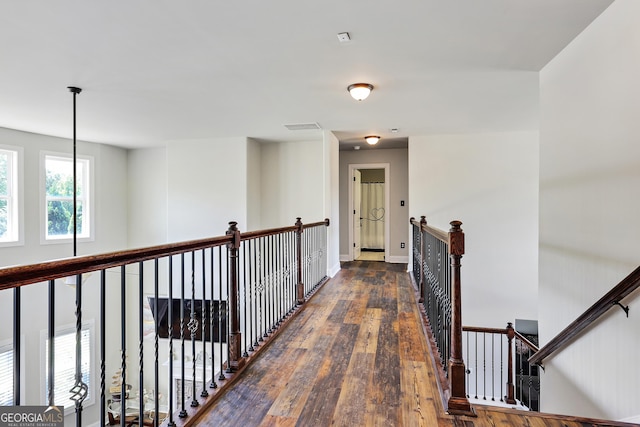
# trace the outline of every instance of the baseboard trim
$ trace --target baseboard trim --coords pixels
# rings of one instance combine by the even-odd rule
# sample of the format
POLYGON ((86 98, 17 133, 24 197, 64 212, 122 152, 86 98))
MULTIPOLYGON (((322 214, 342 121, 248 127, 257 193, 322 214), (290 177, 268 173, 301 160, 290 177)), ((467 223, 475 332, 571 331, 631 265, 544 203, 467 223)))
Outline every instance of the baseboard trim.
POLYGON ((389 263, 408 263, 408 256, 389 256, 385 261, 389 263))
POLYGON ((332 277, 334 277, 341 269, 340 264, 339 262, 329 269, 329 276, 332 277))
POLYGON ((340 257, 340 262, 348 262, 352 260, 348 254, 345 255, 341 254, 340 257))

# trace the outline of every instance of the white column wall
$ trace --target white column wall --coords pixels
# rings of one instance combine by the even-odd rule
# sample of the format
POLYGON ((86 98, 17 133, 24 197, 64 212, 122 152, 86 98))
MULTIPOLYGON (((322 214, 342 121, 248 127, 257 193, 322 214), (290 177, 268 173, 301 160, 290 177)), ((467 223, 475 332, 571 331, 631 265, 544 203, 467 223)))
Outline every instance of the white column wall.
MULTIPOLYGON (((544 344, 640 264, 640 224, 637 220, 640 204, 637 194, 640 187, 640 121, 637 116, 640 109, 640 2, 633 0, 617 0, 563 51, 540 72, 541 105, 540 206, 540 338, 544 344)), ((640 422, 640 367, 637 362, 640 349, 640 322, 634 308, 639 306, 640 291, 622 301, 631 306, 629 319, 619 307, 614 307, 595 325, 565 349, 545 362, 546 371, 542 374, 542 411, 640 422)))
POLYGON ((314 222, 322 220, 324 200, 324 166, 323 140, 315 141, 285 142, 270 142, 262 143, 261 148, 262 155, 261 162, 261 213, 262 228, 270 228, 291 225, 295 224, 296 217, 301 217, 303 222, 314 222))
POLYGON ((461 220, 466 239, 465 254, 462 259, 462 274, 463 324, 472 326, 505 327, 508 320, 537 318, 538 157, 538 132, 511 132, 507 133, 422 136, 409 138, 409 185, 410 215, 418 219, 425 214, 430 225, 448 231, 452 220, 461 220))
POLYGON ((241 231, 247 231, 247 138, 240 137, 179 141, 173 141, 167 144, 168 198, 168 241, 181 241, 223 235, 228 228, 228 221, 236 221, 241 231))

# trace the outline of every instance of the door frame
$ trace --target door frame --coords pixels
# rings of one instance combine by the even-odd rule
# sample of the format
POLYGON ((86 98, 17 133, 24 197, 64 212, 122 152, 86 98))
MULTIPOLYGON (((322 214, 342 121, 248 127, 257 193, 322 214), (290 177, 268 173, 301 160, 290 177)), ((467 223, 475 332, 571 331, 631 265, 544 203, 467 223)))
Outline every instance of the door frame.
POLYGON ((348 195, 349 199, 349 235, 349 260, 354 261, 354 249, 353 251, 354 239, 353 212, 354 208, 353 203, 353 187, 352 183, 354 178, 354 170, 367 169, 384 169, 385 181, 385 216, 384 235, 385 247, 384 251, 386 263, 389 259, 390 223, 390 175, 389 171, 390 167, 390 163, 366 163, 362 164, 349 164, 349 191, 348 195))

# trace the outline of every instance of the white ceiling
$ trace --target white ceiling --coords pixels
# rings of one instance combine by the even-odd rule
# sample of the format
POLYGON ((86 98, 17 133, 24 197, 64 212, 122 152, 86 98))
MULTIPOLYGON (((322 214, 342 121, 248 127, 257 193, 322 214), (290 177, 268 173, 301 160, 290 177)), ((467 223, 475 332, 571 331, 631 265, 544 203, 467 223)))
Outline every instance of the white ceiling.
POLYGON ((71 138, 72 96, 65 87, 78 86, 84 90, 78 97, 78 139, 130 147, 157 146, 168 140, 236 136, 285 141, 319 138, 320 131, 288 131, 284 124, 317 122, 324 129, 334 131, 343 143, 358 141, 367 133, 402 139, 410 135, 536 129, 538 121, 538 71, 613 1, 609 0, 249 0, 226 1, 198 0, 93 0, 0 0, 0 127, 71 138), (349 96, 345 87, 354 82, 369 82, 376 87, 368 99, 359 103, 349 96), (353 41, 340 45, 337 34, 347 30, 353 41))

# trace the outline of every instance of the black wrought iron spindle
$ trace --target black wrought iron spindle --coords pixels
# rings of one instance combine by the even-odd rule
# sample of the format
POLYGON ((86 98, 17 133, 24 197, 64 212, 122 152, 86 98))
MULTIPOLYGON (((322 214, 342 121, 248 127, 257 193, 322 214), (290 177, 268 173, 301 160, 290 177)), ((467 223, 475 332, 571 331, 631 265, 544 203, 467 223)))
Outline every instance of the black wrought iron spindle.
POLYGON ((106 270, 101 270, 100 277, 100 425, 105 425, 106 403, 106 270))
POLYGON ((219 345, 220 359, 220 368, 219 381, 226 380, 226 376, 224 374, 224 364, 223 347, 222 338, 224 332, 226 338, 225 342, 226 342, 228 348, 229 341, 227 331, 223 329, 223 316, 224 318, 223 309, 223 272, 222 253, 223 249, 220 245, 218 248, 219 284, 218 320, 219 345))
POLYGON ((21 287, 15 287, 13 294, 13 406, 20 406, 21 402, 20 396, 21 392, 20 369, 21 337, 21 287))
POLYGON ((169 347, 169 389, 168 394, 169 404, 168 413, 169 415, 168 426, 173 427, 176 425, 173 415, 174 399, 174 380, 173 382, 174 371, 173 328, 174 317, 173 308, 173 256, 168 256, 169 270, 168 293, 168 325, 169 347))
POLYGON ((139 403, 139 419, 143 421, 145 412, 144 403, 144 347, 143 343, 144 335, 144 266, 143 262, 139 262, 138 298, 138 303, 139 341, 138 345, 139 355, 138 365, 139 369, 139 387, 138 391, 139 403))
POLYGON ((126 270, 124 265, 121 266, 120 291, 121 311, 120 315, 121 339, 121 367, 120 390, 120 414, 121 426, 125 426, 126 410, 126 399, 127 395, 126 370, 127 367, 126 362, 126 270))
MULTIPOLYGON (((154 320, 154 388, 153 392, 154 404, 154 411, 153 426, 158 427, 159 423, 159 402, 160 398, 159 389, 159 335, 158 330, 159 316, 156 315, 154 320)), ((158 303, 159 295, 159 260, 157 257, 154 261, 154 300, 153 313, 159 313, 159 307, 158 303)), ((168 381, 171 382, 171 377, 168 381)))
MULTIPOLYGON (((202 273, 202 298, 201 305, 202 309, 201 314, 201 329, 202 337, 201 335, 202 349, 202 390, 200 396, 204 398, 209 395, 206 385, 207 383, 207 374, 206 329, 207 325, 206 318, 207 311, 206 310, 206 262, 205 249, 202 249, 201 253, 202 273)), ((210 337, 213 341, 213 329, 209 329, 211 332, 210 337)), ((210 299, 210 304, 213 305, 213 292, 210 299)))
POLYGON ((187 415, 185 404, 185 395, 186 391, 185 382, 185 330, 185 298, 185 262, 184 253, 181 253, 180 262, 181 260, 180 294, 180 332, 181 354, 181 371, 180 378, 181 382, 180 397, 180 407, 179 418, 185 418, 187 415))
MULTIPOLYGON (((195 251, 191 251, 191 289, 190 312, 190 318, 187 326, 190 333, 191 343, 192 367, 192 390, 190 407, 196 407, 200 405, 196 398, 196 389, 197 385, 196 378, 196 334, 199 327, 198 322, 196 318, 195 299, 195 251)), ((184 358, 183 360, 183 366, 184 364, 184 358)))
POLYGON ((216 300, 214 291, 215 283, 214 276, 215 278, 215 271, 214 267, 215 263, 215 246, 210 249, 210 290, 211 294, 210 313, 209 323, 211 339, 211 356, 212 360, 211 367, 211 382, 208 387, 216 390, 217 384, 215 380, 215 333, 215 304, 216 300))

